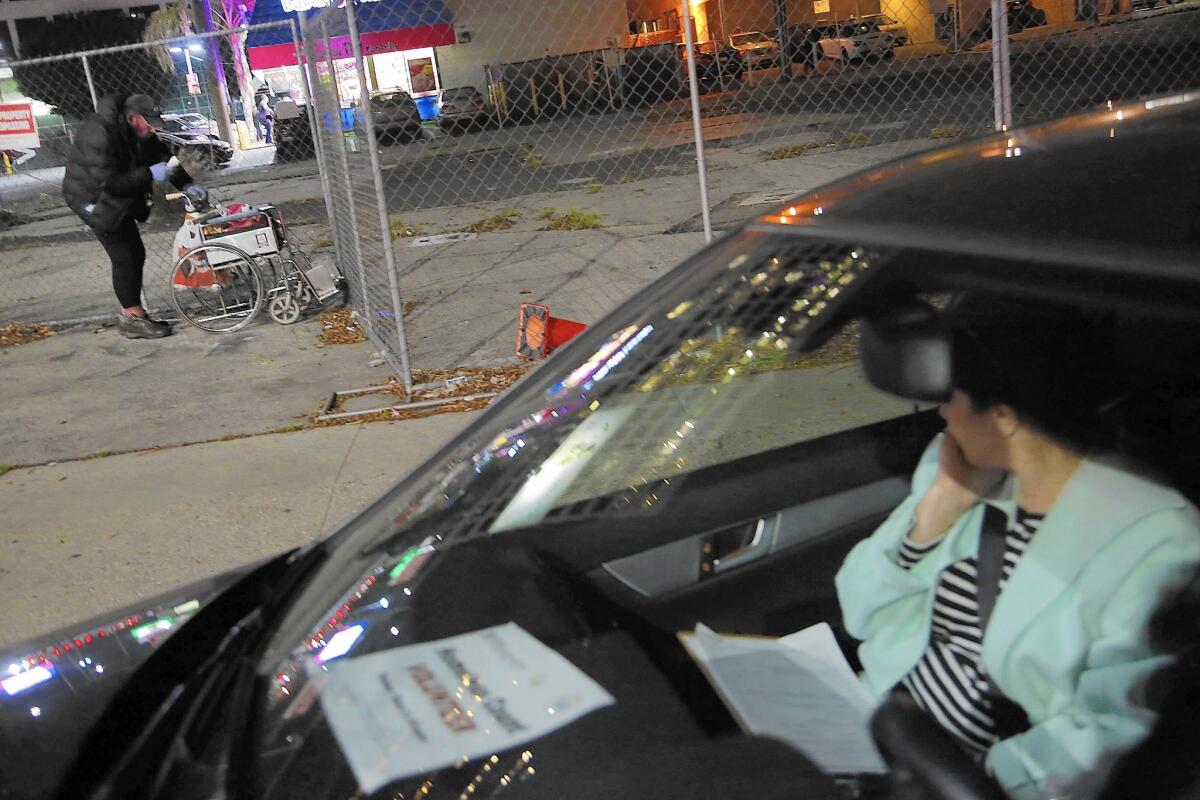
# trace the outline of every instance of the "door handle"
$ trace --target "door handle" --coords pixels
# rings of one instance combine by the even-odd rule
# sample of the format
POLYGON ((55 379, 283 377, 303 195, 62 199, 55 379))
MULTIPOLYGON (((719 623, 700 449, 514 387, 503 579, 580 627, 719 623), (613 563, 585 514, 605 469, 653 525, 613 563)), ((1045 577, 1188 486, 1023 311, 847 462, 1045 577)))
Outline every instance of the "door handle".
POLYGON ((745 564, 771 552, 775 536, 775 531, 771 520, 763 518, 751 523, 737 526, 716 532, 704 540, 701 549, 701 578, 711 577, 716 574, 724 572, 745 564))

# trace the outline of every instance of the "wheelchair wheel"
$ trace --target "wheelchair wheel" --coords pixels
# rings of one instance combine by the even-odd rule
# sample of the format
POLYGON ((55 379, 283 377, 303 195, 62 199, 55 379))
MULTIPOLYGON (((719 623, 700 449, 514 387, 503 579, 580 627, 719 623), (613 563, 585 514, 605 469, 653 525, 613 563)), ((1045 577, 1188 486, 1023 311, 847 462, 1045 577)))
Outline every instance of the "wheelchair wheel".
POLYGON ((176 263, 169 279, 169 289, 175 309, 184 320, 202 330, 213 333, 230 333, 244 328, 261 309, 265 296, 261 274, 252 259, 241 249, 218 243, 207 243, 186 252, 176 263))

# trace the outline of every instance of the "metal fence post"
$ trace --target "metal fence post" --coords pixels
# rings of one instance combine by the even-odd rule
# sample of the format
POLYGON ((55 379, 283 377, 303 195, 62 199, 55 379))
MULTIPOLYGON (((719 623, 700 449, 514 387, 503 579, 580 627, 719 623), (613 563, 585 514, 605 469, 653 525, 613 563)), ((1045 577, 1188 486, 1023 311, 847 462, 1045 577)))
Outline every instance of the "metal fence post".
MULTIPOLYGON (((337 102, 337 126, 336 149, 347 196, 355 257, 358 268, 360 283, 364 293, 363 306, 367 334, 375 341, 381 341, 374 330, 373 316, 366 306, 365 288, 367 281, 354 199, 348 158, 346 154, 345 140, 340 113, 340 95, 337 88, 337 74, 332 58, 332 49, 328 32, 328 22, 322 18, 321 23, 321 37, 325 44, 325 59, 332 84, 335 98, 337 102)), ((337 225, 336 217, 332 222, 337 225)))
MULTIPOLYGON (((326 208, 332 213, 333 206, 325 160, 324 143, 316 113, 315 91, 311 83, 311 75, 309 71, 312 61, 301 47, 300 41, 307 41, 304 14, 299 14, 298 20, 292 20, 290 26, 297 62, 303 78, 301 90, 305 102, 316 159, 326 208)), ((337 244, 336 225, 331 225, 331 233, 335 241, 335 251, 337 244)))
POLYGON ((707 188, 707 179, 699 100, 696 64, 696 53, 692 32, 692 17, 689 3, 684 3, 684 16, 683 23, 687 58, 689 86, 693 124, 704 235, 706 244, 712 242, 712 231, 707 188))
POLYGON ((88 59, 86 55, 81 55, 80 57, 92 102, 94 111, 98 110, 98 99, 88 59))
POLYGON ((1005 129, 1012 124, 1012 104, 1011 95, 1008 21, 1006 0, 991 0, 993 93, 994 99, 994 129, 999 130, 1005 129))
POLYGON ((385 263, 388 273, 389 287, 396 324, 397 341, 401 364, 401 378, 404 384, 407 397, 412 398, 412 380, 402 304, 399 288, 390 222, 379 161, 379 153, 371 111, 369 87, 366 78, 365 68, 353 2, 347 2, 345 6, 350 38, 360 85, 361 105, 363 109, 372 174, 378 209, 385 263))

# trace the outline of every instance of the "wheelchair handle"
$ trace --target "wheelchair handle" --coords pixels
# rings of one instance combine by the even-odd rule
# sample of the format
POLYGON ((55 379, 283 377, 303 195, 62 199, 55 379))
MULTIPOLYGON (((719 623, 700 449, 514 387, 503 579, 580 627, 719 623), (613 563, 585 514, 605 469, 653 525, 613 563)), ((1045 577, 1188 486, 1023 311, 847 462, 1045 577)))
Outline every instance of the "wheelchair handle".
POLYGON ((183 192, 174 192, 172 193, 168 193, 164 195, 165 199, 169 201, 172 201, 181 199, 185 196, 183 192))

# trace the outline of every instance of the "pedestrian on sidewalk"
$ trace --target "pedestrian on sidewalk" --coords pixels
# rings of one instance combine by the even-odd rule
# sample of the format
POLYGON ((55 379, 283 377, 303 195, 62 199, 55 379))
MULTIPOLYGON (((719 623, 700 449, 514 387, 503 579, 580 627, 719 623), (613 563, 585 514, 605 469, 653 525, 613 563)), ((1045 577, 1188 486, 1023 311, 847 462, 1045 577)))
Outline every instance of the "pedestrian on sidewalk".
POLYGON ((262 127, 265 132, 265 143, 269 145, 273 143, 273 126, 274 118, 269 101, 268 96, 264 94, 260 97, 258 113, 258 118, 262 127))
POLYGON ((152 205, 151 192, 154 183, 168 180, 177 188, 197 197, 205 194, 182 167, 167 164, 172 154, 156 136, 156 129, 164 125, 156 102, 146 94, 113 94, 100 99, 95 113, 88 116, 78 129, 65 172, 62 189, 68 207, 91 228, 111 261, 113 287, 122 310, 118 320, 118 328, 126 338, 160 338, 171 334, 168 323, 151 319, 141 301, 145 250, 137 224, 148 219, 152 205))

